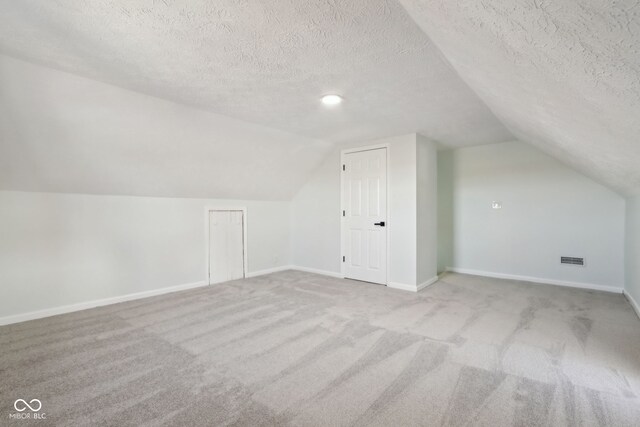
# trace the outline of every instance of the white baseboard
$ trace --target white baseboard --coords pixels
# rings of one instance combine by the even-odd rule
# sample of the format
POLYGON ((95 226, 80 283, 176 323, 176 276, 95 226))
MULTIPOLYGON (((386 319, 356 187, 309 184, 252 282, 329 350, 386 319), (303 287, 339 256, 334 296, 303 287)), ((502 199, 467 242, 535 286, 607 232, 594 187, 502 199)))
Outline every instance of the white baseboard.
POLYGON ((566 281, 557 280, 526 276, 489 272, 455 267, 447 267, 446 271, 457 273, 504 279, 530 282, 540 284, 546 284, 559 286, 593 290, 616 293, 620 294, 623 293, 623 288, 606 285, 566 281))
POLYGON ((415 286, 397 282, 387 282, 387 287, 395 289, 413 292, 417 292, 417 287, 415 286))
POLYGON ((249 278, 255 277, 268 274, 284 271, 288 270, 295 269, 294 267, 290 265, 285 265, 287 266, 282 266, 266 269, 261 270, 247 273, 246 277, 249 278))
POLYGON ((430 279, 418 285, 417 288, 418 291, 427 287, 435 283, 439 280, 440 277, 439 276, 435 276, 430 279))
POLYGON ((438 281, 439 277, 435 275, 434 277, 420 284, 416 285, 411 285, 395 282, 389 282, 386 286, 391 288, 396 289, 414 292, 417 292, 426 287, 438 281))
POLYGON ((196 282, 146 291, 119 296, 84 302, 68 305, 56 307, 14 315, 2 317, 0 319, 0 326, 48 317, 68 313, 129 301, 160 295, 191 289, 209 285, 205 281, 196 282))
MULTIPOLYGON (((56 307, 9 316, 0 317, 0 326, 48 317, 63 314, 129 301, 180 291, 196 288, 209 285, 206 280, 197 282, 140 292, 113 297, 56 307)), ((312 271, 288 265, 247 273, 247 278, 255 277, 267 274, 294 269, 299 269, 305 271, 312 271)), ((314 270, 315 273, 322 274, 322 272, 314 270)), ((323 274, 331 275, 330 271, 323 274)))
POLYGON ((632 297, 632 295, 625 291, 623 291, 624 296, 625 296, 636 313, 639 318, 640 318, 640 306, 636 300, 632 297))
MULTIPOLYGON (((386 285, 391 288, 403 290, 408 291, 416 292, 436 282, 439 278, 438 276, 434 276, 434 277, 425 282, 418 285, 418 286, 404 284, 402 283, 390 282, 386 285)), ((344 278, 344 276, 340 273, 306 267, 296 266, 295 265, 290 267, 290 269, 333 277, 338 278, 344 278)))
POLYGON ((344 277, 341 273, 324 270, 317 269, 299 266, 290 266, 290 269, 305 272, 312 273, 338 278, 344 278, 344 277))

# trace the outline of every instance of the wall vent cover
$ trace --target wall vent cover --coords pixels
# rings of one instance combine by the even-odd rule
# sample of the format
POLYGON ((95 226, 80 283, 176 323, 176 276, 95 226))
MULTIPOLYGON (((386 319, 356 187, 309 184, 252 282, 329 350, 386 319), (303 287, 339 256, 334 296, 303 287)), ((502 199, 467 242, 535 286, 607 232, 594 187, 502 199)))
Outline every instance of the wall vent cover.
POLYGON ((575 265, 580 266, 584 266, 584 258, 572 257, 568 257, 562 256, 561 259, 561 264, 575 265))

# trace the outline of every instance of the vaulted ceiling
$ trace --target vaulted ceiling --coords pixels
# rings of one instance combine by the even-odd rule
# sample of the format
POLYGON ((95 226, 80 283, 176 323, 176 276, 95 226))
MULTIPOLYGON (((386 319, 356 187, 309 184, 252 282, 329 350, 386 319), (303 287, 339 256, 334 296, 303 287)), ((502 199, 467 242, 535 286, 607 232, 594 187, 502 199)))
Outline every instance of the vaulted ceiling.
MULTIPOLYGON (((83 133, 82 117, 53 117, 41 108, 38 116, 48 123, 45 129, 64 126, 69 137, 84 136, 53 151, 53 172, 78 156, 82 141, 96 138, 94 149, 106 155, 102 160, 83 154, 96 168, 85 166, 85 192, 222 197, 288 198, 327 152, 327 145, 418 132, 450 148, 520 139, 529 142, 618 191, 629 194, 640 192, 640 8, 632 0, 611 2, 592 0, 556 2, 541 0, 494 1, 362 0, 343 2, 332 0, 231 0, 207 1, 101 0, 90 2, 79 0, 0 0, 0 54, 42 65, 196 108, 172 116, 185 116, 170 129, 191 128, 184 134, 195 142, 182 146, 191 156, 175 151, 175 136, 154 127, 154 122, 175 120, 165 113, 173 108, 154 104, 155 115, 129 125, 145 129, 142 139, 128 131, 126 112, 108 122, 114 131, 103 138, 83 133), (212 191, 210 185, 183 181, 168 193, 160 190, 183 178, 184 171, 201 170, 193 179, 217 183, 233 166, 263 173, 253 185, 249 180, 212 191), (225 138, 206 139, 226 117, 240 119, 251 129, 234 146, 225 138), (157 157, 154 173, 122 172, 118 163, 131 151, 157 157), (321 107, 318 97, 331 91, 343 94, 346 102, 333 110, 321 107), (133 190, 123 183, 105 182, 113 173, 146 183, 133 190), (288 173, 286 152, 298 152, 301 161, 288 173), (218 156, 217 175, 207 169, 206 156, 218 156), (258 149, 263 144, 279 147, 273 151, 258 149), (278 185, 281 191, 276 197, 269 192, 278 185), (113 146, 122 150, 109 158, 113 146), (276 130, 253 129, 256 124, 276 130)), ((14 88, 0 99, 0 109, 7 114, 0 126, 0 156, 18 172, 19 164, 44 146, 43 130, 19 130, 9 116, 27 117, 34 108, 20 101, 20 91, 14 88)), ((69 113, 89 102, 95 112, 103 100, 89 95, 66 108, 69 113)), ((65 94, 50 86, 47 99, 55 111, 55 100, 65 94)), ((57 75, 64 87, 83 88, 81 82, 57 75)), ((14 75, 3 80, 5 85, 30 84, 14 75)), ((70 175, 52 192, 74 187, 70 175)), ((17 182, 29 178, 19 174, 0 178, 17 182)), ((233 122, 222 127, 238 129, 244 125, 233 122)), ((130 96, 118 92, 117 98, 124 102, 130 96)), ((149 102, 136 98, 132 106, 149 102)), ((29 163, 43 168, 46 161, 29 163)))
POLYGON ((440 49, 458 73, 515 136, 534 145, 597 180, 625 194, 640 194, 640 5, 637 0, 621 0, 613 1, 591 0, 552 1, 546 0, 487 1, 465 0, 453 1, 400 0, 414 19, 440 49))
POLYGON ((434 45, 395 0, 311 0, 215 0, 101 0, 88 2, 84 0, 5 0, 0 2, 0 52, 133 90, 210 110, 217 113, 309 137, 336 142, 370 139, 418 131, 451 147, 508 140, 514 138, 451 68, 434 45), (318 99, 327 92, 339 92, 346 100, 340 111, 323 109, 318 99))

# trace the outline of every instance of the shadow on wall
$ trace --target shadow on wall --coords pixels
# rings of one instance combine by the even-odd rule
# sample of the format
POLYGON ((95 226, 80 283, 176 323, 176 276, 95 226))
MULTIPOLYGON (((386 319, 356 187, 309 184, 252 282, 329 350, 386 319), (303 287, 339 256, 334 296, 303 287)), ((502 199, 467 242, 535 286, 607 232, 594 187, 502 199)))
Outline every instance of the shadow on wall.
POLYGON ((443 273, 448 266, 454 265, 453 260, 453 237, 454 233, 453 220, 454 205, 453 190, 453 151, 438 151, 438 274, 443 273))

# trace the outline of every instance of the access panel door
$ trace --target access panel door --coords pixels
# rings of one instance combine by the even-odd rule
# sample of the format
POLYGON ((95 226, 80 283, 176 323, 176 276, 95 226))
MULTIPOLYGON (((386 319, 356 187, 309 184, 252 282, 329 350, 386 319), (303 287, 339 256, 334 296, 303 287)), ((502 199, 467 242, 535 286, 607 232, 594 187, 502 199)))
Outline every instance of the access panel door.
POLYGON ((209 212, 209 284, 244 278, 244 246, 243 211, 229 210, 221 211, 213 210, 209 212))

